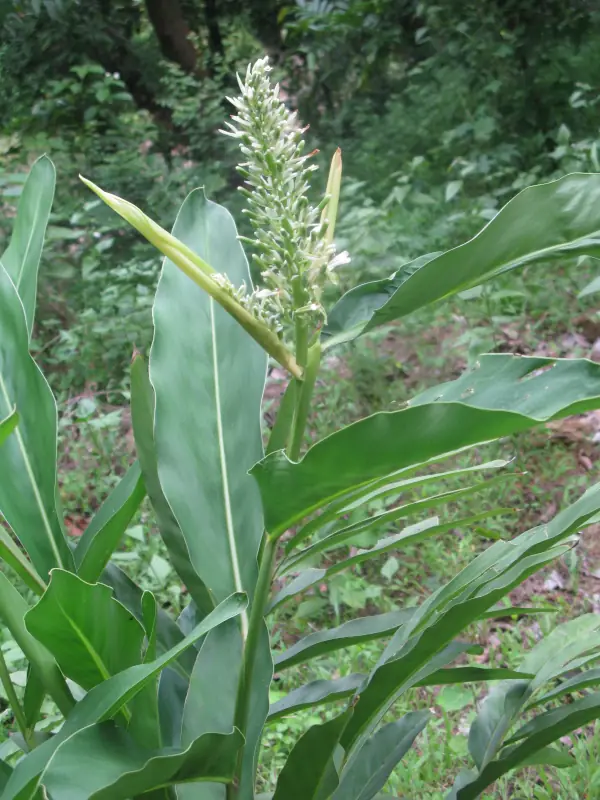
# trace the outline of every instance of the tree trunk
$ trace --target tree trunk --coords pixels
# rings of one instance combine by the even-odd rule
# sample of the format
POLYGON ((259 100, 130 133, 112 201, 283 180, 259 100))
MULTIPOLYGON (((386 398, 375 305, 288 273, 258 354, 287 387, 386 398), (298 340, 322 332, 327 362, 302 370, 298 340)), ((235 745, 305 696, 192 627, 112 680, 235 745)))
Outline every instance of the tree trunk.
POLYGON ((177 64, 187 73, 193 73, 196 69, 197 55, 194 45, 189 39, 190 30, 185 20, 179 0, 145 0, 146 7, 150 21, 155 31, 160 45, 161 51, 166 58, 177 64))

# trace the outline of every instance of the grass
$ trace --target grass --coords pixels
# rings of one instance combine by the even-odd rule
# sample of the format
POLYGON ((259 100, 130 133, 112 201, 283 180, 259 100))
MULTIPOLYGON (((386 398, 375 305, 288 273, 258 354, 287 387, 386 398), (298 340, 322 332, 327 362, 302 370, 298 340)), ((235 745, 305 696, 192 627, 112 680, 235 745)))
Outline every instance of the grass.
MULTIPOLYGON (((369 412, 397 409, 412 395, 430 385, 456 377, 479 352, 489 350, 568 356, 588 355, 597 323, 592 304, 585 306, 576 299, 577 290, 590 275, 572 268, 503 278, 478 298, 464 299, 423 311, 419 316, 357 341, 327 359, 318 382, 310 435, 314 440, 369 412), (573 330, 568 320, 580 317, 584 333, 573 330)), ((279 610, 271 621, 274 644, 282 648, 311 631, 346 621, 361 612, 376 613, 415 604, 465 566, 493 535, 511 536, 548 519, 594 481, 597 455, 590 436, 568 427, 537 431, 494 444, 453 460, 454 467, 500 457, 513 459, 512 478, 465 497, 441 511, 447 520, 510 506, 513 512, 485 520, 486 533, 460 528, 354 568, 279 610)), ((70 533, 77 536, 134 456, 129 417, 122 397, 88 394, 63 400, 60 409, 60 487, 70 533)), ((466 730, 485 691, 481 686, 455 686, 437 690, 415 690, 393 709, 396 716, 420 708, 431 708, 435 717, 392 776, 386 789, 392 796, 423 800, 442 800, 459 769, 470 767, 466 730)), ((516 603, 553 603, 556 613, 514 620, 481 623, 471 633, 483 650, 476 663, 517 668, 525 651, 557 621, 594 607, 595 567, 600 555, 592 538, 584 536, 577 553, 551 573, 534 577, 515 593, 516 603)), ((484 797, 498 799, 572 800, 600 796, 600 728, 599 724, 566 741, 574 757, 574 766, 566 771, 540 767, 502 781, 484 797)), ((178 614, 187 602, 185 591, 169 564, 148 506, 144 505, 129 529, 115 560, 144 588, 156 592, 163 606, 178 614)), ((272 690, 273 701, 303 683, 367 671, 383 648, 382 642, 353 647, 277 675, 272 690)), ((306 726, 326 719, 336 708, 326 707, 281 719, 267 727, 260 780, 265 788, 271 788, 290 748, 306 726)), ((22 673, 22 655, 10 640, 1 644, 9 665, 22 673)), ((14 728, 0 697, 0 723, 4 736, 14 728)), ((402 498, 408 501, 425 498, 432 490, 421 486, 402 498)), ((444 489, 465 486, 463 478, 446 480, 444 489)), ((0 758, 15 746, 8 738, 0 746, 0 758)), ((269 397, 278 396, 276 372, 269 397)), ((376 530, 377 537, 396 528, 376 530)))

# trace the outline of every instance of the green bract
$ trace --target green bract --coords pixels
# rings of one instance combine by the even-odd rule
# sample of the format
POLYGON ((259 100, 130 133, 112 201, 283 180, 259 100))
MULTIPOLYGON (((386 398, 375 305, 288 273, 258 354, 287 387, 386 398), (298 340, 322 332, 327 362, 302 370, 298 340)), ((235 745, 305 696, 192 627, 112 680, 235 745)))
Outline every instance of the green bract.
POLYGON ((600 513, 600 485, 594 486, 547 524, 491 545, 420 605, 311 633, 286 650, 272 648, 268 632, 270 611, 355 564, 457 527, 475 525, 508 509, 494 509, 462 520, 448 518, 448 503, 512 476, 503 460, 433 471, 432 466, 459 452, 567 415, 600 408, 600 366, 584 359, 558 360, 490 354, 456 381, 423 392, 400 411, 376 414, 338 431, 301 453, 323 344, 328 347, 515 267, 570 253, 597 255, 600 239, 599 175, 577 175, 521 192, 475 239, 445 254, 417 259, 389 279, 356 287, 338 301, 321 336, 323 280, 331 266, 341 171, 340 153, 334 155, 324 202, 312 209, 306 200, 308 168, 302 155, 301 135, 268 82, 265 61, 248 71, 232 132, 243 144, 250 214, 267 294, 252 290, 248 263, 231 215, 195 189, 183 203, 171 235, 127 202, 96 189, 97 193, 166 255, 154 303, 154 340, 147 362, 137 354, 131 370, 131 406, 137 458, 75 544, 67 537, 57 494, 57 412, 52 392, 29 352, 40 253, 54 190, 54 170, 46 157, 35 163, 25 185, 10 246, 0 260, 0 511, 11 532, 0 526, 0 618, 29 662, 25 692, 19 694, 0 650, 0 679, 21 734, 22 757, 0 762, 0 789, 3 800, 133 800, 259 800, 369 800, 379 797, 387 779, 428 723, 429 712, 416 711, 389 722, 395 701, 419 687, 489 681, 495 684, 471 727, 469 743, 474 769, 459 774, 447 798, 473 799, 505 772, 530 764, 570 765, 570 757, 553 745, 560 737, 600 716, 600 669, 582 669, 600 656, 600 624, 593 614, 565 623, 531 650, 517 670, 485 668, 464 660, 474 650, 464 631, 476 621, 512 611, 497 606, 515 586, 569 549, 572 537, 600 513), (146 494, 175 569, 187 588, 191 601, 177 621, 123 574, 110 558, 146 494), (373 639, 382 641, 381 656, 358 674, 306 684, 268 705, 273 673, 373 639), (326 721, 303 732, 268 795, 258 779, 262 736, 273 720, 327 703, 334 706, 326 721), (261 429, 261 407, 269 354, 292 374, 264 451, 261 429), (42 701, 52 700, 59 720, 51 737, 40 731, 42 701), (417 484, 431 491, 416 503, 404 497, 417 484), (447 490, 447 477, 464 479, 464 487, 447 490), (556 703, 575 690, 583 695, 573 703, 556 703))

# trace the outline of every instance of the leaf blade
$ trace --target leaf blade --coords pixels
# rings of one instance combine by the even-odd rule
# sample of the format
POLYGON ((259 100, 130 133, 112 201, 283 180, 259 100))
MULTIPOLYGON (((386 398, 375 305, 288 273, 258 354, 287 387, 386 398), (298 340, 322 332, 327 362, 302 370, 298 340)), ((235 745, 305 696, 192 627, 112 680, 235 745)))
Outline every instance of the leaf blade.
POLYGON ((31 336, 35 313, 38 273, 46 229, 53 201, 55 188, 55 169, 53 163, 47 156, 43 155, 33 164, 19 199, 16 219, 9 246, 0 258, 0 262, 4 267, 16 288, 24 307, 29 336, 31 336))

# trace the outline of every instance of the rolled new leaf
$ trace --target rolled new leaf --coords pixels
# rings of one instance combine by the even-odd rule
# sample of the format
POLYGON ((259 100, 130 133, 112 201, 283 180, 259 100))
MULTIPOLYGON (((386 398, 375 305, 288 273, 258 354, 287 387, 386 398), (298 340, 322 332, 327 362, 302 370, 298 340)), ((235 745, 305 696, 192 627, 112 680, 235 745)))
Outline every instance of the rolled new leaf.
POLYGON ((133 204, 117 196, 104 191, 90 181, 80 176, 82 181, 110 207, 130 224, 184 273, 205 291, 229 313, 263 349, 296 378, 302 378, 302 370, 297 364, 293 355, 274 332, 264 323, 257 319, 212 277, 218 274, 209 264, 190 248, 160 226, 133 204))

